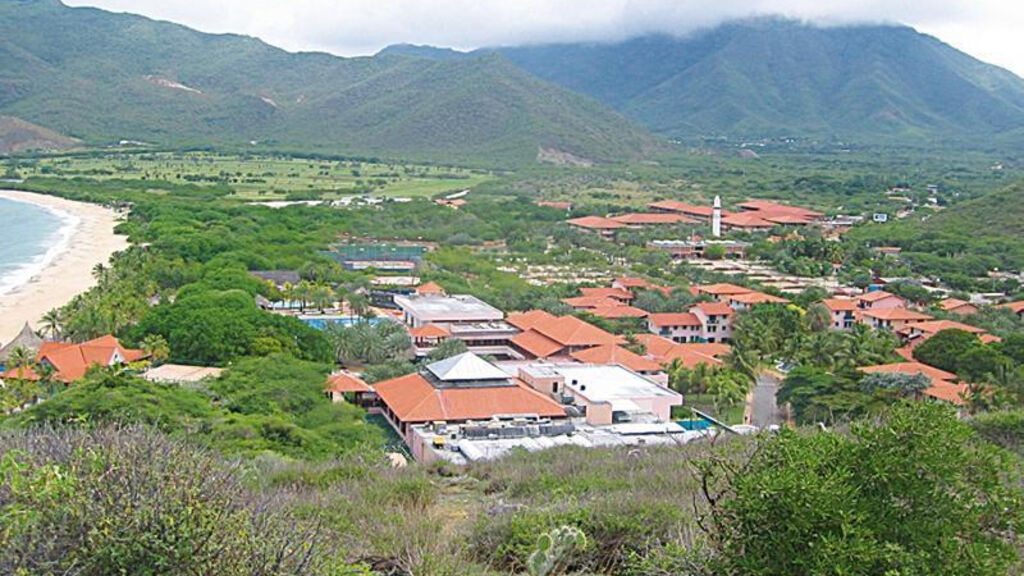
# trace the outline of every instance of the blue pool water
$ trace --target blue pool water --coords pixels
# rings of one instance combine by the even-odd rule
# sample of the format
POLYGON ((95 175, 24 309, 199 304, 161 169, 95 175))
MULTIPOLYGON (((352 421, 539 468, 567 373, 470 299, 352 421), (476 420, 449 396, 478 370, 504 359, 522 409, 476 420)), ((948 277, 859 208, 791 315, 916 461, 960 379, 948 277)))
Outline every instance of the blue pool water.
POLYGON ((364 321, 372 324, 376 324, 382 321, 386 321, 386 318, 380 318, 360 319, 355 317, 343 316, 303 316, 299 318, 310 326, 319 330, 324 330, 330 325, 339 325, 343 327, 349 327, 360 321, 364 321))

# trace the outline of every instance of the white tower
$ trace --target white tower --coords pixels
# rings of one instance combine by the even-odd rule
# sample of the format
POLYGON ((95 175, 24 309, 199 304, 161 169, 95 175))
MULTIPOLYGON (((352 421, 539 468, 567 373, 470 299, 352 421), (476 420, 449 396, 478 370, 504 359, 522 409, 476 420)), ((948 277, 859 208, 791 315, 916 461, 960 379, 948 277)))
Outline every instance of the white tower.
POLYGON ((712 222, 712 236, 717 238, 721 236, 721 220, 722 214, 720 197, 716 195, 713 205, 712 222))

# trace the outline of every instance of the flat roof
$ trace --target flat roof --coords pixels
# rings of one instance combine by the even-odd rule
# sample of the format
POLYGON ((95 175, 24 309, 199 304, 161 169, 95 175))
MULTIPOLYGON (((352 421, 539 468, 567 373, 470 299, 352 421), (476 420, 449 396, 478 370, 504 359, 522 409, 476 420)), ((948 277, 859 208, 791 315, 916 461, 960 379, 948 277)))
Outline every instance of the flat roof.
POLYGON ((679 394, 664 387, 643 376, 618 365, 559 365, 551 365, 551 370, 565 379, 566 386, 593 402, 605 402, 627 406, 627 401, 637 398, 662 397, 679 397, 679 394))
POLYGON ((504 319, 504 312, 471 295, 447 295, 430 293, 430 294, 398 295, 393 298, 396 305, 423 320, 429 322, 462 321, 498 321, 504 319))

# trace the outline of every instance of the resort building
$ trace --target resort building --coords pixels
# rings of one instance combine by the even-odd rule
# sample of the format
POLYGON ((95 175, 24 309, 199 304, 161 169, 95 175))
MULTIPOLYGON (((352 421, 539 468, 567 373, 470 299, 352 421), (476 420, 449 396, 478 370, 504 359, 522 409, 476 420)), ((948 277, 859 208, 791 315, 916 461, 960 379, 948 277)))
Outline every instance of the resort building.
POLYGON ((723 297, 725 302, 732 308, 737 311, 747 310, 756 305, 773 303, 780 304, 786 304, 790 302, 788 299, 754 291, 746 293, 727 295, 723 297))
POLYGON ((721 358, 727 355, 731 350, 730 345, 718 343, 678 343, 664 337, 653 334, 638 334, 635 339, 645 348, 645 357, 651 359, 663 367, 678 359, 686 368, 691 369, 702 364, 717 366, 724 364, 721 358))
POLYGON ((643 375, 664 385, 667 385, 667 378, 661 366, 658 362, 635 353, 619 345, 610 344, 595 347, 575 352, 570 355, 574 360, 583 364, 608 365, 617 365, 639 374, 643 375))
POLYGON ((916 347, 936 334, 944 330, 961 330, 976 335, 984 344, 1002 341, 999 337, 995 336, 980 328, 949 320, 927 320, 906 325, 897 332, 904 344, 906 350, 912 351, 916 347))
POLYGON ((528 422, 537 427, 567 418, 565 407, 548 394, 540 392, 472 353, 465 353, 429 365, 419 372, 375 384, 373 388, 378 397, 383 415, 408 446, 417 460, 423 461, 431 459, 428 453, 431 446, 425 444, 423 436, 414 433, 414 426, 428 423, 449 425, 477 421, 517 421, 528 422))
POLYGON ((503 312, 473 296, 467 295, 446 295, 437 287, 428 284, 420 287, 423 293, 408 295, 396 295, 394 301, 402 313, 402 321, 408 326, 415 353, 418 357, 426 356, 443 340, 450 338, 462 340, 470 351, 502 358, 519 358, 523 357, 511 345, 512 338, 520 332, 517 328, 505 322, 503 312))
POLYGON ((907 303, 903 298, 882 290, 874 290, 861 295, 854 298, 860 310, 875 310, 895 308, 906 308, 907 303))
POLYGON ((677 225, 680 224, 694 224, 699 221, 681 214, 661 213, 630 213, 612 217, 611 220, 618 222, 629 228, 645 228, 651 226, 677 225))
POLYGON ((905 362, 863 367, 858 370, 868 374, 881 373, 886 373, 914 375, 921 374, 930 379, 931 385, 921 392, 921 396, 931 398, 957 406, 964 406, 967 392, 967 386, 956 382, 957 375, 917 362, 905 362))
POLYGON ((328 376, 324 389, 325 395, 333 402, 348 402, 366 408, 372 408, 378 405, 376 392, 367 383, 357 376, 351 373, 342 371, 328 376))
POLYGON ((568 220, 567 223, 574 228, 598 234, 603 237, 608 238, 614 238, 615 234, 618 230, 626 228, 626 224, 607 218, 595 216, 587 216, 568 220))
POLYGON ((962 316, 968 316, 976 313, 980 310, 976 305, 964 300, 953 298, 948 298, 941 301, 937 305, 938 308, 946 312, 956 314, 962 316))
MULTIPOLYGON (((79 344, 55 342, 42 342, 37 354, 36 364, 52 370, 52 380, 70 384, 82 379, 90 367, 101 366, 105 367, 122 365, 147 359, 148 355, 142 350, 124 348, 115 337, 108 335, 79 344)), ((12 368, 0 375, 0 379, 14 379, 41 380, 42 376, 33 367, 12 368)))
POLYGON ((831 319, 830 322, 830 329, 835 330, 850 330, 857 321, 856 313, 858 309, 857 302, 851 299, 830 298, 821 301, 821 304, 829 310, 831 319))
POLYGON ((662 313, 650 314, 647 319, 647 327, 650 332, 675 343, 701 342, 703 337, 703 327, 700 320, 695 314, 687 312, 679 313, 662 313))
POLYGON ((931 316, 913 311, 900 307, 894 307, 890 308, 873 308, 860 311, 858 317, 859 323, 866 325, 872 328, 885 330, 898 331, 911 324, 922 322, 928 320, 933 320, 931 316))
POLYGON ((732 318, 734 311, 730 306, 722 302, 701 302, 692 307, 691 311, 701 323, 702 329, 702 342, 714 343, 719 342, 730 342, 732 335, 732 318))
POLYGON ((623 339, 575 317, 571 316, 558 317, 544 311, 536 310, 508 317, 508 323, 523 331, 510 341, 527 358, 543 359, 554 358, 569 359, 572 353, 594 347, 622 343, 623 339))
POLYGON ((997 307, 1011 310, 1015 314, 1024 319, 1024 300, 1020 301, 1012 302, 1000 305, 997 307))
POLYGON ((37 353, 43 343, 43 339, 26 322, 17 336, 0 348, 0 370, 5 366, 13 352, 18 349, 23 349, 33 354, 37 353))
MULTIPOLYGON (((677 201, 668 200, 651 203, 648 207, 657 212, 681 214, 698 221, 710 223, 713 216, 713 207, 709 205, 705 206, 695 205, 677 201)), ((726 217, 731 213, 723 211, 721 216, 726 217)))
POLYGON ((749 288, 728 283, 718 283, 707 285, 696 285, 691 287, 691 293, 698 296, 703 295, 709 296, 717 302, 721 302, 726 301, 728 297, 743 294, 747 294, 756 292, 749 288))

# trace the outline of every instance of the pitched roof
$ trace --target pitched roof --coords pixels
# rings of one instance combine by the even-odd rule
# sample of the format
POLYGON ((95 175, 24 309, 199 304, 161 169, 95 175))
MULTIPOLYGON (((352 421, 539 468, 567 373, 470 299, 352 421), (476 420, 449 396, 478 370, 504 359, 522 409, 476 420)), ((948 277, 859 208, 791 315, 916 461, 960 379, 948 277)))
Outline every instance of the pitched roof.
POLYGON ((961 330, 974 334, 980 334, 985 333, 985 330, 977 327, 950 320, 926 320, 928 321, 917 322, 904 327, 900 332, 905 332, 918 331, 927 334, 932 335, 943 330, 948 330, 952 329, 961 330))
POLYGON ((997 307, 1002 308, 1009 309, 1015 313, 1020 313, 1024 312, 1024 300, 1020 300, 1022 301, 1018 301, 1002 304, 997 307))
POLYGON ((347 372, 340 372, 328 376, 325 386, 325 391, 330 392, 344 393, 367 392, 373 392, 372 388, 361 379, 347 372))
POLYGON ((644 278, 634 277, 621 277, 616 279, 612 282, 621 286, 627 289, 637 288, 641 288, 645 289, 650 287, 653 284, 644 278))
POLYGON ((432 374, 441 381, 445 382, 503 380, 508 378, 507 374, 497 367, 471 352, 466 352, 426 365, 426 370, 432 374))
POLYGON ((451 332, 447 329, 441 326, 434 324, 426 324, 419 327, 409 329, 409 335, 414 338, 445 338, 451 336, 451 332))
POLYGON ((555 321, 535 326, 534 329, 548 338, 563 345, 576 347, 618 343, 620 338, 578 318, 571 316, 565 316, 557 319, 555 321))
POLYGON ((576 309, 587 309, 613 307, 617 306, 622 307, 626 306, 622 301, 602 296, 579 296, 577 297, 567 298, 560 300, 564 303, 576 309))
POLYGON ((627 349, 617 345, 602 345, 575 352, 570 355, 580 362, 588 364, 616 364, 637 372, 657 372, 662 369, 657 362, 643 357, 627 349))
POLYGON ((618 303, 608 306, 600 306, 589 309, 587 312, 597 317, 607 319, 644 318, 648 316, 647 311, 631 306, 618 303))
POLYGON ((723 302, 701 302, 694 305, 691 310, 696 309, 708 316, 728 316, 733 314, 734 310, 727 304, 723 302))
POLYGON ((722 220, 722 224, 730 227, 745 228, 771 228, 775 226, 775 223, 769 221, 759 216, 755 213, 738 213, 727 216, 723 216, 722 220))
POLYGON ((27 321, 17 336, 5 345, 0 348, 0 363, 6 361, 14 350, 18 348, 22 348, 34 352, 38 350, 43 343, 43 339, 37 335, 27 321))
POLYGON ((955 298, 947 298, 938 303, 939 308, 945 311, 952 311, 965 306, 976 307, 975 305, 967 301, 955 298))
POLYGON ((648 315, 648 321, 654 326, 664 327, 669 326, 700 326, 701 322, 697 316, 689 312, 683 312, 681 313, 657 313, 648 315))
POLYGON ((428 282, 423 284, 415 289, 416 294, 445 294, 445 290, 438 284, 434 282, 428 282))
POLYGON ((891 297, 899 298, 899 297, 883 290, 875 290, 855 297, 855 300, 866 302, 876 302, 891 297))
POLYGON ((859 370, 866 373, 900 373, 912 375, 923 374, 934 382, 939 381, 951 381, 957 378, 955 374, 941 370, 919 362, 900 362, 887 364, 862 367, 859 370))
POLYGON ((754 292, 752 289, 729 283, 718 283, 706 285, 697 285, 690 288, 698 294, 706 294, 718 296, 742 294, 754 292))
POLYGON ((402 422, 456 421, 489 419, 497 415, 535 414, 544 417, 565 417, 565 411, 558 403, 515 379, 507 379, 499 385, 492 386, 456 387, 435 388, 421 375, 417 373, 375 384, 374 389, 379 397, 402 422))
POLYGON ((811 218, 797 214, 787 213, 755 212, 754 214, 771 223, 787 225, 795 225, 808 224, 811 220, 811 218))
POLYGON ((729 345, 717 343, 694 343, 680 344, 663 337, 653 334, 640 334, 636 336, 637 341, 645 347, 646 355, 661 364, 667 364, 676 358, 680 359, 686 368, 692 368, 700 364, 722 364, 718 357, 729 353, 731 349, 729 345))
POLYGON ((564 349, 563 345, 532 329, 530 329, 517 335, 510 340, 513 344, 536 358, 547 358, 560 352, 564 349))
POLYGON ((870 309, 861 311, 861 315, 881 320, 912 321, 918 321, 931 320, 932 316, 897 307, 897 308, 870 309))
POLYGON ((558 317, 546 311, 537 309, 539 310, 533 310, 523 313, 509 315, 506 319, 506 322, 521 330, 528 330, 541 323, 549 323, 555 321, 558 317))
MULTIPOLYGON (((148 356, 141 350, 124 348, 115 337, 108 335, 79 344, 48 342, 43 342, 37 354, 37 362, 47 362, 55 369, 54 379, 67 383, 74 382, 82 378, 90 367, 94 365, 107 366, 120 363, 128 363, 144 359, 148 356)), ((25 373, 18 377, 32 379, 39 379, 33 371, 31 374, 25 373)))
POLYGON ((583 228, 592 229, 612 230, 625 227, 625 224, 611 219, 595 216, 587 216, 568 220, 567 223, 571 225, 583 228))
POLYGON ((857 309, 856 302, 851 299, 829 298, 821 301, 820 303, 833 312, 848 311, 854 311, 857 309))
POLYGON ((759 292, 750 292, 731 295, 726 296, 728 300, 750 305, 754 304, 775 303, 790 303, 788 299, 759 292))
MULTIPOLYGON (((704 217, 711 217, 713 213, 713 206, 705 206, 695 205, 677 201, 668 200, 651 203, 648 206, 653 209, 676 212, 704 217)), ((731 214, 723 209, 722 213, 723 217, 731 214)))
POLYGON ((924 395, 959 406, 966 404, 965 398, 968 393, 968 386, 965 384, 959 384, 942 381, 938 381, 928 388, 922 391, 924 395))
POLYGON ((630 213, 612 217, 612 220, 628 225, 657 225, 666 224, 693 223, 697 221, 681 214, 653 213, 630 213))
POLYGON ((611 298, 621 300, 631 300, 635 297, 628 291, 616 288, 604 287, 585 287, 580 289, 580 293, 584 296, 611 298))

